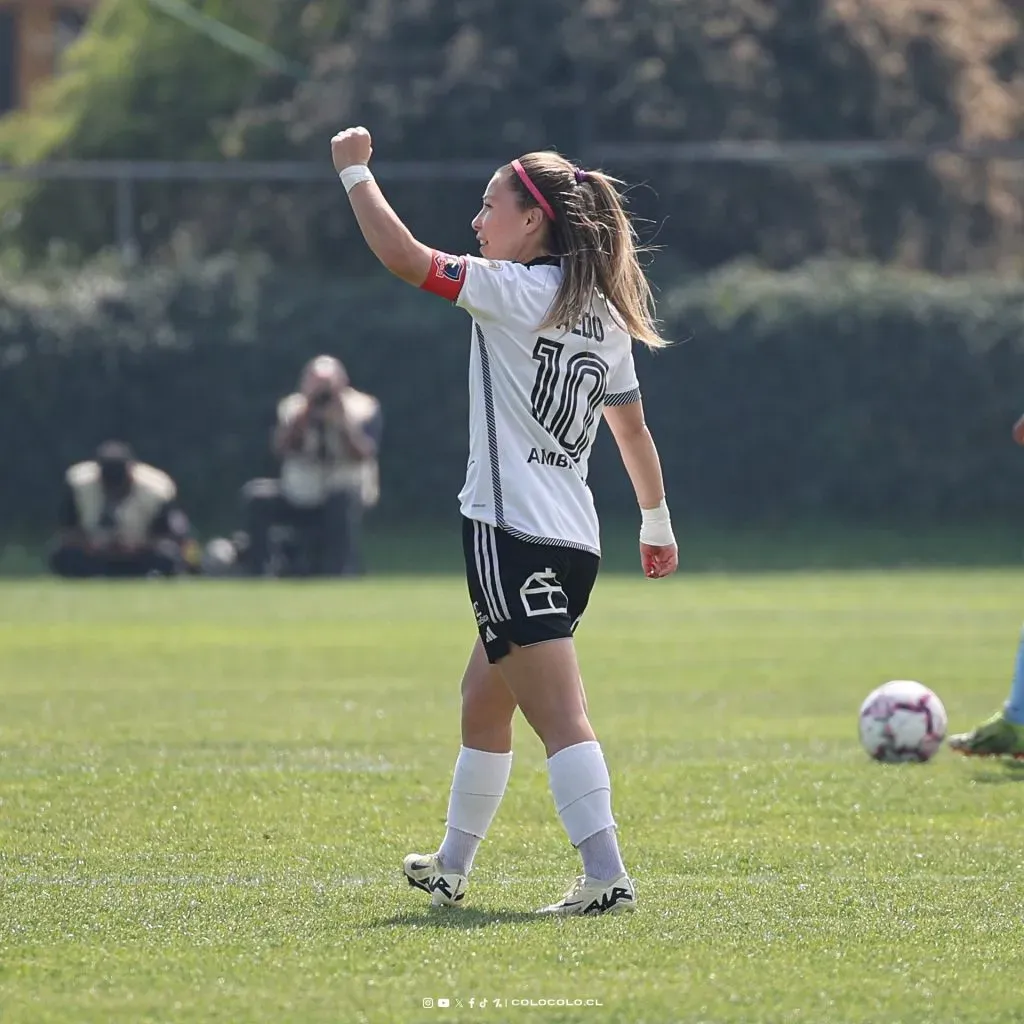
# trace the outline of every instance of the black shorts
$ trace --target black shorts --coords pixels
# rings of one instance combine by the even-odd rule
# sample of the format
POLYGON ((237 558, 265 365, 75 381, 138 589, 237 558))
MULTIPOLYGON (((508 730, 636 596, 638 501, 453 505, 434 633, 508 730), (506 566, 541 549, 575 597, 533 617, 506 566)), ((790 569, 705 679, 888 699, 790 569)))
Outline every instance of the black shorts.
POLYGON ((600 558, 591 552, 557 545, 523 541, 498 528, 463 517, 463 542, 469 592, 480 636, 490 663, 495 663, 510 652, 510 644, 525 647, 551 640, 571 637, 586 608, 598 574, 600 558))

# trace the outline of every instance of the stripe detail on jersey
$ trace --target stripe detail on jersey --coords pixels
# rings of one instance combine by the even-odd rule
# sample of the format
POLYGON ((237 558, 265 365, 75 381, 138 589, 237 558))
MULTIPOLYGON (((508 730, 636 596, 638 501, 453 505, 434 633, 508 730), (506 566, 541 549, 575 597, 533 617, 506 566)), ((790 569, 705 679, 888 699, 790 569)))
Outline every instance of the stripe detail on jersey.
POLYGON ((637 387, 629 391, 606 395, 603 402, 607 406, 616 406, 634 403, 641 400, 641 395, 640 388, 637 387))
POLYGON ((490 360, 483 332, 479 324, 474 324, 481 365, 484 403, 495 517, 498 525, 502 527, 504 519, 503 500, 492 383, 490 360))
POLYGON ((569 540, 532 535, 504 524, 499 524, 502 531, 518 541, 549 546, 559 548, 564 548, 588 552, 600 557, 600 551, 588 545, 569 540))
POLYGON ((494 527, 474 519, 474 555, 478 577, 491 622, 507 621, 511 618, 501 583, 494 527))

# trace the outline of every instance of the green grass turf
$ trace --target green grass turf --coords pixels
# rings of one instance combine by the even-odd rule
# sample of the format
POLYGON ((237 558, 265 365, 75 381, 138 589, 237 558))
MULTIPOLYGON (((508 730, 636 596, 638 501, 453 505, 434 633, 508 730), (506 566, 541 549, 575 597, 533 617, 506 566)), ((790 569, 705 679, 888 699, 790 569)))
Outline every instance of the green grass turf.
MULTIPOLYGON (((924 526, 918 523, 854 524, 814 520, 727 526, 687 520, 685 513, 674 515, 675 530, 680 538, 682 566, 686 573, 804 571, 907 568, 998 568, 1021 565, 1023 552, 1019 523, 998 521, 924 526)), ((462 572, 461 526, 457 516, 441 524, 397 525, 370 517, 361 546, 374 575, 449 575, 462 572)), ((0 537, 0 577, 33 577, 46 572, 46 531, 31 540, 0 537)), ((602 518, 603 571, 634 571, 637 560, 637 520, 616 521, 602 518)), ((204 544, 218 531, 200 531, 199 538, 204 544)))
POLYGON ((458 736, 458 680, 473 632, 463 584, 455 578, 365 580, 345 585, 195 581, 117 585, 14 582, 0 586, 0 1021, 618 1021, 985 1022, 1022 1020, 1024 956, 1019 938, 1024 885, 1023 773, 995 763, 965 762, 944 751, 928 766, 881 766, 869 761, 856 742, 857 708, 868 689, 890 677, 916 677, 936 688, 959 729, 996 707, 1005 694, 1019 628, 1024 572, 1008 570, 680 577, 662 584, 605 575, 578 638, 591 708, 610 765, 624 854, 638 884, 642 910, 628 919, 536 920, 529 911, 561 893, 578 869, 552 808, 540 745, 520 722, 509 792, 479 859, 464 910, 431 912, 399 879, 401 857, 439 843, 458 736), (468 1008, 468 999, 596 999, 600 1008, 468 1008), (427 998, 454 1000, 450 1008, 423 1008, 427 998))

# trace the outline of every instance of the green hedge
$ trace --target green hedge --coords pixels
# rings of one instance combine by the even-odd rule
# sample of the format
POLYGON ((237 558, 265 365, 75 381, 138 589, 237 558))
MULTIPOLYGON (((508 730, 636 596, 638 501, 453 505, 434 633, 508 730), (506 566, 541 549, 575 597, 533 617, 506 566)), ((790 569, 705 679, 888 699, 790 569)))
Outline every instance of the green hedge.
MULTIPOLYGON (((664 290, 661 308, 676 346, 656 354, 637 354, 648 417, 660 448, 673 505, 680 514, 726 522, 773 522, 816 517, 839 520, 976 521, 1018 516, 1024 508, 1024 454, 1009 441, 1009 426, 1024 407, 1024 284, 983 278, 946 280, 847 264, 819 264, 781 275, 737 267, 664 290)), ((206 527, 227 528, 238 520, 238 488, 249 477, 273 471, 267 443, 277 399, 293 386, 300 364, 319 351, 335 352, 345 360, 356 384, 381 396, 385 414, 382 519, 412 524, 454 515, 466 452, 466 363, 470 327, 464 313, 378 273, 361 280, 319 280, 226 258, 174 269, 145 269, 126 279, 99 269, 46 280, 0 281, 0 479, 4 480, 0 530, 39 533, 51 524, 63 468, 109 436, 121 436, 178 479, 186 504, 206 527)), ((605 431, 592 461, 592 484, 605 515, 634 514, 631 492, 605 431)))
MULTIPOLYGON (((1003 160, 909 160, 839 164, 640 159, 645 147, 721 140, 890 141, 930 144, 951 140, 1018 138, 1024 32, 1009 29, 1021 18, 1021 0, 900 0, 898 18, 882 3, 632 0, 628 3, 560 3, 520 0, 508 11, 493 0, 360 0, 189 0, 193 8, 252 35, 310 70, 306 82, 269 72, 209 40, 146 0, 102 0, 51 82, 33 94, 30 111, 0 119, 0 161, 22 164, 71 158, 311 160, 322 168, 323 182, 188 185, 146 181, 136 188, 139 242, 147 259, 186 235, 208 252, 257 247, 277 260, 345 268, 364 243, 330 170, 328 139, 341 127, 363 123, 374 132, 375 166, 395 207, 418 236, 442 248, 469 240, 469 224, 492 169, 526 150, 555 145, 574 159, 631 181, 630 199, 646 233, 688 267, 706 270, 747 254, 781 268, 823 251, 947 270, 1000 265, 1024 254, 1019 209, 1024 191, 1003 160), (473 181, 398 181, 386 171, 388 162, 450 160, 483 161, 482 173, 473 181)), ((114 188, 85 182, 0 182, 0 243, 32 259, 56 246, 88 257, 115 241, 114 188)))

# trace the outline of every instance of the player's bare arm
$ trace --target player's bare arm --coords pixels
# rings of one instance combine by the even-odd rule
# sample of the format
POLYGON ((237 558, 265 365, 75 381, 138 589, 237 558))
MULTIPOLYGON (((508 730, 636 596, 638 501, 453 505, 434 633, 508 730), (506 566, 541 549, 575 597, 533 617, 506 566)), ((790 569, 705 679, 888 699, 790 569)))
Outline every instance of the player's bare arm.
POLYGON ((1024 416, 1020 417, 1014 426, 1013 431, 1013 437, 1017 444, 1024 446, 1024 416))
POLYGON ((644 573, 651 578, 660 578, 671 574, 678 566, 678 555, 667 508, 661 463, 653 438, 646 424, 642 402, 637 402, 605 407, 604 416, 612 432, 625 468, 633 486, 643 518, 640 546, 644 573))
POLYGON ((660 461, 653 439, 646 424, 642 401, 635 401, 628 404, 604 407, 604 416, 616 442, 621 458, 632 483, 641 509, 654 509, 665 496, 664 486, 660 461))
POLYGON ((432 250, 417 241, 392 208, 367 170, 372 153, 371 136, 364 127, 348 128, 334 136, 331 143, 333 163, 346 188, 353 211, 368 246, 389 271, 408 283, 419 287, 427 278, 432 263, 432 250))

